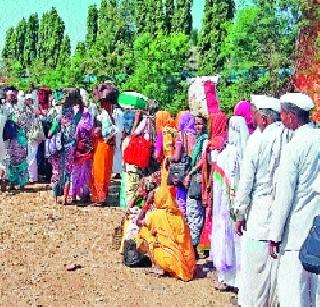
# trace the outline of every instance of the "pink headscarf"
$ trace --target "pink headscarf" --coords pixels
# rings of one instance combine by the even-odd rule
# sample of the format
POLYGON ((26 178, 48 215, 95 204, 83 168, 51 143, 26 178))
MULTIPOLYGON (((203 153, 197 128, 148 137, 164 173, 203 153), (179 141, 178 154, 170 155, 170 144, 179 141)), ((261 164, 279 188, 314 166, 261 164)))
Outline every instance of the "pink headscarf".
POLYGON ((255 128, 252 114, 251 103, 248 101, 241 101, 235 106, 234 111, 234 116, 240 116, 244 118, 248 127, 249 131, 249 134, 251 134, 254 132, 255 128))

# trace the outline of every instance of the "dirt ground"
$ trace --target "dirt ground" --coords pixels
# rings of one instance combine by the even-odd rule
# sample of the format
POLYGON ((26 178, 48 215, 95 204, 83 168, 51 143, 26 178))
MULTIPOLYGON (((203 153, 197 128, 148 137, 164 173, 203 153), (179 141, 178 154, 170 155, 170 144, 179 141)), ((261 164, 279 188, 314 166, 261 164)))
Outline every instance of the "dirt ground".
POLYGON ((232 306, 230 303, 231 293, 218 293, 214 288, 214 273, 207 270, 200 263, 198 268, 199 278, 187 283, 166 277, 158 278, 154 276, 146 275, 144 269, 128 269, 122 263, 121 255, 111 247, 113 228, 119 225, 122 214, 121 210, 117 208, 94 208, 53 205, 50 193, 45 186, 36 186, 27 192, 14 195, 0 193, 0 306, 139 306, 232 306), (81 268, 73 272, 67 272, 65 266, 73 263, 79 264, 81 268))

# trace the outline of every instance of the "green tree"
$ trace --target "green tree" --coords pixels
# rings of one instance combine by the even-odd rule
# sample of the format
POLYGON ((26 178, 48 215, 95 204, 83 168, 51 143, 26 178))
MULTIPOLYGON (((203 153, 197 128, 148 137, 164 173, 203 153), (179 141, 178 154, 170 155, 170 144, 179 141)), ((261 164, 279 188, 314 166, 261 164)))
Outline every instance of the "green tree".
POLYGON ((18 22, 16 29, 16 60, 20 62, 23 67, 25 66, 24 59, 25 42, 26 38, 26 31, 27 25, 25 19, 23 18, 22 20, 18 22))
POLYGON ((162 0, 143 0, 145 1, 138 0, 134 0, 135 8, 134 14, 135 20, 136 34, 139 35, 145 33, 149 33, 155 36, 160 32, 165 31, 165 18, 164 5, 162 0))
POLYGON ((70 37, 67 35, 66 34, 61 43, 61 45, 60 52, 58 60, 58 65, 64 65, 69 58, 71 54, 71 48, 70 37))
POLYGON ((264 93, 272 95, 278 95, 283 89, 289 81, 290 76, 281 75, 282 72, 289 72, 293 65, 293 54, 297 32, 297 26, 291 26, 293 17, 289 14, 280 11, 280 8, 268 3, 264 5, 249 6, 239 12, 233 24, 229 25, 227 32, 227 36, 222 47, 221 56, 228 59, 221 74, 222 76, 220 90, 220 96, 225 109, 231 109, 235 103, 241 99, 248 99, 251 94, 255 94, 264 93))
POLYGON ((215 74, 219 73, 223 70, 226 60, 227 59, 221 55, 221 47, 224 42, 226 34, 226 29, 228 25, 232 20, 234 15, 234 7, 235 5, 233 0, 206 0, 205 3, 204 14, 202 28, 199 41, 199 51, 200 57, 199 70, 200 74, 215 74))
POLYGON ((155 28, 154 26, 153 32, 154 34, 163 32, 164 30, 165 32, 165 18, 163 1, 161 0, 154 0, 154 15, 155 17, 154 22, 155 28))
POLYGON ((165 25, 166 33, 170 34, 173 30, 173 26, 175 11, 175 1, 173 0, 166 0, 165 3, 165 25))
POLYGON ((79 55, 80 57, 84 57, 86 53, 86 47, 85 43, 81 42, 78 42, 75 49, 75 54, 79 55))
POLYGON ((115 67, 116 67, 115 74, 118 74, 124 71, 128 72, 132 66, 133 49, 134 35, 134 12, 132 8, 133 1, 129 0, 125 0, 120 3, 117 14, 118 12, 116 27, 116 45, 115 52, 117 55, 115 67))
POLYGON ((13 62, 11 68, 11 77, 14 79, 19 79, 23 76, 24 72, 24 68, 21 63, 21 62, 16 60, 16 61, 13 62))
POLYGON ((134 45, 134 71, 123 88, 137 91, 142 93, 150 98, 153 98, 161 102, 161 106, 176 113, 182 107, 186 107, 186 87, 181 78, 181 73, 185 65, 189 49, 189 40, 187 36, 181 33, 168 35, 160 34, 154 38, 150 33, 145 33, 136 39, 134 45))
POLYGON ((47 67, 54 68, 56 67, 59 58, 61 45, 64 38, 64 33, 65 27, 64 22, 57 12, 55 8, 52 8, 51 10, 43 15, 40 22, 39 31, 39 38, 38 51, 39 57, 47 67))
POLYGON ((134 10, 135 32, 138 36, 139 35, 146 32, 146 28, 147 20, 146 16, 148 11, 148 8, 146 4, 148 0, 134 0, 133 4, 134 10))
POLYGON ((193 46, 197 46, 199 41, 199 33, 198 29, 193 29, 191 33, 191 38, 193 46))
POLYGON ((86 41, 89 48, 93 47, 97 39, 98 29, 98 10, 96 4, 89 6, 88 12, 87 25, 87 32, 86 41))
POLYGON ((24 47, 24 63, 28 68, 37 57, 37 49, 38 39, 39 25, 38 14, 34 14, 29 16, 28 21, 26 27, 25 46, 24 47))
POLYGON ((192 0, 176 0, 176 8, 174 16, 174 31, 180 33, 178 32, 183 33, 187 35, 190 35, 192 30, 192 16, 191 14, 192 0))
POLYGON ((105 57, 106 56, 113 51, 116 43, 115 36, 116 27, 115 27, 117 20, 117 0, 104 0, 101 2, 101 6, 99 10, 99 15, 98 17, 99 21, 99 25, 97 41, 97 45, 105 57))
POLYGON ((16 56, 16 35, 14 27, 10 27, 7 31, 6 34, 5 43, 2 53, 3 58, 5 61, 7 63, 14 60, 16 56))

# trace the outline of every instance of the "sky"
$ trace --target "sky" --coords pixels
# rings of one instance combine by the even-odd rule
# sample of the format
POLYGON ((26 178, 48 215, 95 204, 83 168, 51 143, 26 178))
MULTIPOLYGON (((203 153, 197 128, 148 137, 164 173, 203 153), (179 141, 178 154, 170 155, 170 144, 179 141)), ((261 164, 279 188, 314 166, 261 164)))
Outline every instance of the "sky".
MULTIPOLYGON (((40 16, 54 6, 57 10, 59 15, 61 16, 65 23, 65 33, 69 34, 71 41, 72 50, 74 50, 76 43, 85 39, 86 31, 86 25, 88 6, 95 3, 99 6, 101 1, 99 0, 0 0, 0 51, 3 48, 5 39, 5 34, 8 28, 12 26, 16 26, 19 21, 24 17, 26 18, 37 11, 40 16)), ((200 29, 203 14, 204 0, 194 0, 192 9, 193 19, 193 24, 194 28, 200 29)), ((246 0, 236 0, 239 2, 248 1, 246 0)))
MULTIPOLYGON (((4 47, 5 36, 7 29, 12 26, 16 26, 19 21, 24 17, 26 18, 35 12, 38 12, 39 17, 53 6, 57 9, 59 15, 61 16, 65 23, 65 33, 69 34, 71 40, 72 50, 73 50, 77 42, 85 40, 86 30, 86 26, 88 6, 95 3, 99 6, 101 1, 102 0, 0 0, 0 50, 4 47)), ((192 9, 194 21, 194 28, 201 28, 201 21, 203 13, 204 0, 194 0, 194 5, 192 9)))

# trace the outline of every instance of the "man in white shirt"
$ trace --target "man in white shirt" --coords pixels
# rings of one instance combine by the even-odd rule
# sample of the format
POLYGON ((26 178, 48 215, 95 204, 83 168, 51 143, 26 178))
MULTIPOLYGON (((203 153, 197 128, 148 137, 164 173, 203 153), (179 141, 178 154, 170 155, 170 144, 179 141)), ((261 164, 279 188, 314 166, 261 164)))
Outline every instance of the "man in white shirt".
POLYGON ((260 116, 258 123, 262 129, 259 135, 246 149, 243 162, 241 169, 239 186, 236 196, 234 207, 237 219, 236 226, 236 231, 239 235, 243 235, 243 231, 246 227, 246 233, 241 242, 241 261, 239 279, 239 304, 242 306, 271 306, 276 300, 275 289, 275 285, 277 262, 270 259, 268 251, 268 244, 269 224, 272 201, 273 176, 279 160, 280 151, 282 142, 283 127, 280 121, 280 100, 269 97, 265 97, 258 105, 260 116))
POLYGON ((313 101, 306 95, 298 93, 289 93, 281 96, 282 120, 287 129, 295 131, 294 136, 290 142, 284 147, 279 166, 275 199, 272 210, 269 240, 270 238, 270 255, 276 259, 280 244, 280 262, 278 276, 278 283, 279 299, 281 307, 299 307, 316 306, 317 276, 304 270, 299 260, 299 251, 312 225, 313 218, 320 213, 320 196, 313 188, 320 170, 320 132, 309 124, 309 112, 314 106, 313 101))

